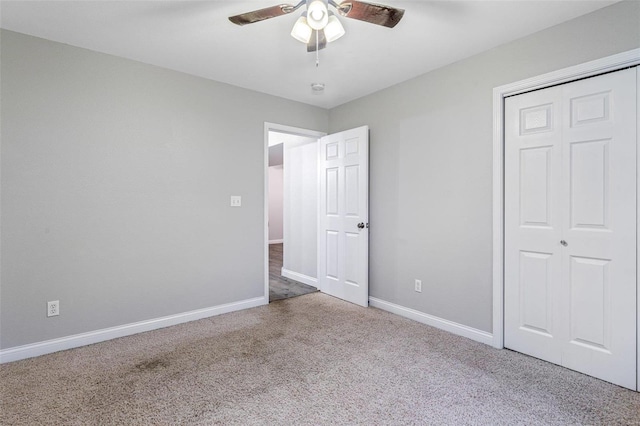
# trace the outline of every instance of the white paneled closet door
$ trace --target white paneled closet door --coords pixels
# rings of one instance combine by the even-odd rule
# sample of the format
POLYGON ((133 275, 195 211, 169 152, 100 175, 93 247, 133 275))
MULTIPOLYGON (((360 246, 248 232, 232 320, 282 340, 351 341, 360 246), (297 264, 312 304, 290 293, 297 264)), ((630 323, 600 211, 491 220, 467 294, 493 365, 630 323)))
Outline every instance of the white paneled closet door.
POLYGON ((505 346, 509 348, 636 390, 636 323, 637 319, 636 238, 636 138, 636 69, 629 69, 508 98, 505 102, 505 346))
POLYGON ((560 337, 561 332, 559 321, 563 307, 559 304, 561 284, 561 242, 562 237, 561 202, 561 182, 562 146, 561 115, 562 90, 559 86, 505 99, 505 346, 554 363, 561 364, 560 337))

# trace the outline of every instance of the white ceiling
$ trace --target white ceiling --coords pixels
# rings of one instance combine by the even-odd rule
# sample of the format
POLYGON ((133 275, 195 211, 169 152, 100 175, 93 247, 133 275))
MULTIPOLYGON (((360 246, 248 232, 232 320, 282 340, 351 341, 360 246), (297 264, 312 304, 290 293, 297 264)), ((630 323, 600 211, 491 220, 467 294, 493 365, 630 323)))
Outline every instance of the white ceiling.
POLYGON ((347 34, 320 52, 320 67, 315 67, 315 53, 307 53, 305 45, 289 37, 290 30, 302 9, 295 13, 241 27, 228 22, 228 16, 278 4, 278 0, 228 1, 86 1, 0 1, 0 26, 6 29, 147 63, 326 108, 333 107, 524 36, 609 5, 616 1, 572 0, 536 1, 417 1, 377 0, 373 2, 406 9, 403 20, 393 29, 341 17, 347 34), (313 81, 326 83, 324 94, 313 94, 310 85, 313 81))

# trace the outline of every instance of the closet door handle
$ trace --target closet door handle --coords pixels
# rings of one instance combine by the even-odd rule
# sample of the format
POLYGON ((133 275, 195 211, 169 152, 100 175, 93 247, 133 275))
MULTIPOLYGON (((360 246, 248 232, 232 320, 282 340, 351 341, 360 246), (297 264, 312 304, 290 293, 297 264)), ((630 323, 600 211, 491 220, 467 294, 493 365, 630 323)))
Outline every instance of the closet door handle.
POLYGON ((561 240, 560 243, 561 245, 565 247, 569 245, 568 244, 565 240, 561 240))

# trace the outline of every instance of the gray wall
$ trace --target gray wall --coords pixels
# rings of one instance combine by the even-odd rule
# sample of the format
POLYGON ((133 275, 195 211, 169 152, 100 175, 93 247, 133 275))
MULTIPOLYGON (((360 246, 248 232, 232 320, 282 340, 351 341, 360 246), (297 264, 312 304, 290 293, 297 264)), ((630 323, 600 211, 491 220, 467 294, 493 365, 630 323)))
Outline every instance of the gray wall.
POLYGON ((5 348, 261 296, 264 292, 263 257, 264 121, 323 131, 329 126, 326 110, 123 59, 7 31, 1 31, 1 92, 2 128, 1 183, 2 227, 0 348, 5 348), (61 316, 46 319, 46 301, 60 300, 61 316), (242 195, 243 208, 229 208, 229 195, 242 195))
POLYGON ((283 240, 283 216, 284 188, 283 180, 284 170, 282 162, 280 165, 274 166, 270 166, 268 171, 269 187, 269 209, 268 213, 269 235, 269 241, 283 240))
POLYGON ((631 49, 640 47, 640 1, 620 3, 478 55, 333 109, 330 113, 330 131, 334 132, 366 124, 370 125, 370 292, 371 296, 485 331, 492 332, 492 89, 498 86, 631 49), (415 277, 423 281, 422 294, 413 291, 415 277))

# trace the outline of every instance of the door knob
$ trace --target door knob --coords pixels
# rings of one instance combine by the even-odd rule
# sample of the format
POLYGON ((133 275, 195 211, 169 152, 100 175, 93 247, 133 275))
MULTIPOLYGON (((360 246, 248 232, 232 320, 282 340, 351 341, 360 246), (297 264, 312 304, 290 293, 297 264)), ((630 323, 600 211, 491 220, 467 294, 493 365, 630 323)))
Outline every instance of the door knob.
POLYGON ((560 243, 561 245, 566 247, 567 245, 568 247, 568 243, 564 240, 561 240, 560 243))
POLYGON ((357 226, 359 229, 363 229, 365 228, 365 224, 362 222, 360 223, 358 223, 357 226))

